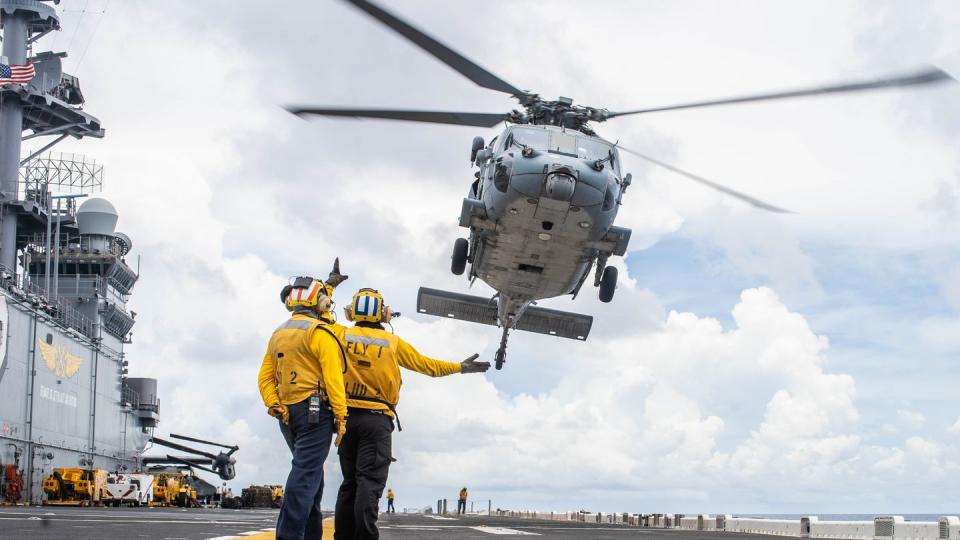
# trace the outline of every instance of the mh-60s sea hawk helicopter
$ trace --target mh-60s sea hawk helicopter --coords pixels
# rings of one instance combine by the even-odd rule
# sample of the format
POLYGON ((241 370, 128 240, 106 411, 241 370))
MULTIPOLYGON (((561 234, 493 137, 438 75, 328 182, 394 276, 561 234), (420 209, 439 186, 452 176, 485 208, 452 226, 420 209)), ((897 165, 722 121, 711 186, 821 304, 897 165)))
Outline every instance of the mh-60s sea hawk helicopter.
POLYGON ((462 206, 460 226, 470 229, 469 239, 459 238, 454 243, 451 270, 461 276, 470 262, 469 280, 481 279, 497 291, 493 299, 421 287, 418 296, 418 312, 502 327, 501 342, 495 356, 496 369, 501 369, 506 356, 507 339, 511 328, 585 341, 591 329, 593 317, 534 306, 538 300, 569 294, 575 298, 593 270, 593 281, 602 302, 612 301, 617 283, 617 268, 607 265, 610 256, 624 256, 632 231, 613 224, 632 176, 621 169, 620 149, 764 210, 781 212, 785 210, 600 138, 588 124, 621 116, 719 105, 934 83, 951 77, 936 67, 902 76, 780 92, 618 112, 574 104, 571 98, 548 100, 510 84, 430 36, 367 0, 347 0, 480 86, 516 97, 523 109, 503 114, 412 110, 339 108, 298 106, 287 109, 294 114, 399 120, 483 127, 507 123, 507 128, 486 145, 482 137, 473 138, 469 161, 478 168, 462 206))

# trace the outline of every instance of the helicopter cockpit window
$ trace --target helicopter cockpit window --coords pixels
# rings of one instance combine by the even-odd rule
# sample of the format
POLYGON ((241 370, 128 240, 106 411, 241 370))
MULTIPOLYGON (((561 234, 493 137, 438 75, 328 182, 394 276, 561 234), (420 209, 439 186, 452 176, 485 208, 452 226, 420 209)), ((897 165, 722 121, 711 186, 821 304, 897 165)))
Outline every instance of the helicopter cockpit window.
POLYGON ((572 156, 577 156, 577 138, 575 135, 564 132, 550 132, 548 152, 564 154, 572 156))
POLYGON ((577 146, 577 156, 583 159, 594 160, 600 159, 611 160, 612 146, 598 140, 585 137, 578 137, 577 146))
POLYGON ((548 131, 541 129, 525 129, 521 128, 513 131, 511 135, 511 141, 525 147, 530 147, 536 150, 546 150, 548 147, 548 131))

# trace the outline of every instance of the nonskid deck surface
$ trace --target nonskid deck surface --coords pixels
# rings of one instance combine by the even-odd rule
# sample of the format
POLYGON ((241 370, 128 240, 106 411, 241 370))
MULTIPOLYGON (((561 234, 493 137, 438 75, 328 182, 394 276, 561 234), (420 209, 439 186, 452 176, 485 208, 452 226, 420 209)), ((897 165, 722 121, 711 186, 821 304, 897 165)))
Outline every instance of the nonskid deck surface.
POLYGON ((423 539, 428 540, 451 539, 477 539, 502 537, 555 539, 619 539, 642 538, 650 540, 737 540, 765 538, 765 536, 705 531, 671 530, 631 527, 622 525, 540 520, 482 516, 450 517, 396 514, 382 515, 380 521, 381 538, 393 540, 423 539))
MULTIPOLYGON (((276 520, 277 510, 238 510, 154 508, 131 509, 57 507, 0 507, 0 538, 28 538, 32 540, 61 539, 98 540, 146 538, 164 540, 178 540, 242 538, 273 529, 276 520)), ((714 539, 733 540, 764 538, 759 535, 680 530, 642 529, 628 526, 476 516, 449 517, 397 514, 382 514, 379 521, 382 539, 473 539, 503 537, 539 537, 545 539, 614 539, 643 537, 652 540, 691 540, 714 539)), ((265 533, 254 538, 272 538, 273 534, 265 533)))
POLYGON ((40 506, 36 507, 0 507, 0 538, 40 540, 53 539, 103 540, 120 539, 180 539, 187 540, 231 537, 272 528, 276 522, 277 510, 241 510, 154 508, 90 508, 40 506))

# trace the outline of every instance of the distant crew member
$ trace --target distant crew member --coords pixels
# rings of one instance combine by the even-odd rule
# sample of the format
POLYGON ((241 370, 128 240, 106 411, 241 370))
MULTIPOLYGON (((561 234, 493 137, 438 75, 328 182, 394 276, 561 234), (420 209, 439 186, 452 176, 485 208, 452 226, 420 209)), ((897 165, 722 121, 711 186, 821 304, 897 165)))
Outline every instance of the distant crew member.
POLYGON ((348 357, 347 370, 344 376, 350 420, 339 453, 343 482, 339 491, 335 511, 335 540, 367 540, 380 538, 377 526, 379 500, 385 487, 392 458, 392 433, 401 384, 400 366, 435 378, 458 373, 478 373, 487 371, 491 363, 474 361, 480 355, 475 354, 460 363, 443 361, 424 356, 399 337, 385 330, 383 325, 397 315, 384 302, 382 295, 374 289, 360 289, 345 310, 346 318, 356 324, 346 330, 343 337, 348 357))
POLYGON ((468 497, 468 491, 465 486, 459 491, 457 513, 458 515, 466 513, 466 505, 468 497))
POLYGON ((387 509, 387 513, 395 513, 395 509, 394 504, 395 495, 392 489, 388 489, 387 494, 387 500, 388 504, 387 509))
POLYGON ((339 445, 346 430, 346 406, 343 377, 345 358, 336 330, 331 328, 330 317, 332 287, 312 277, 297 277, 283 290, 284 303, 293 316, 274 331, 263 359, 258 380, 261 395, 270 415, 278 418, 281 432, 292 453, 291 469, 285 487, 285 498, 278 517, 276 535, 277 540, 319 539, 322 535, 321 500, 323 485, 323 465, 328 455, 333 433, 337 434, 335 445, 339 445))

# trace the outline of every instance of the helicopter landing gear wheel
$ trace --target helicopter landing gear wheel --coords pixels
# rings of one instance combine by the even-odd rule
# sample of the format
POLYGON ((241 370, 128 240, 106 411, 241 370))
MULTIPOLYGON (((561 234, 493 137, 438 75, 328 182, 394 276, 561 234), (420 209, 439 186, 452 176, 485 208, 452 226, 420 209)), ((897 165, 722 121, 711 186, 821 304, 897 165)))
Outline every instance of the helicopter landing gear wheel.
POLYGON ((468 255, 469 245, 469 241, 463 238, 459 238, 455 241, 451 264, 451 270, 454 275, 462 275, 465 269, 468 255))
POLYGON ((599 298, 602 302, 607 303, 613 299, 616 287, 618 276, 618 269, 612 266, 607 266, 603 272, 599 288, 599 298))

